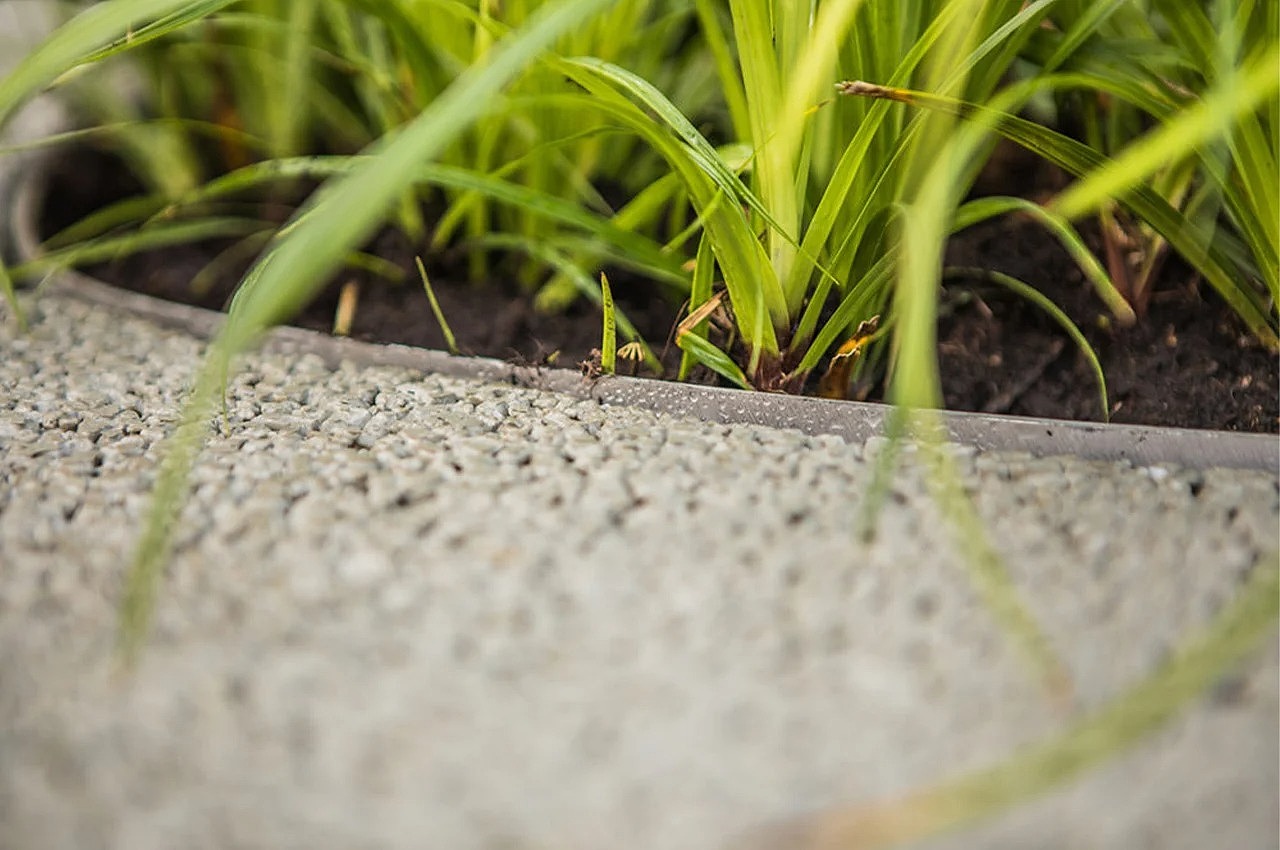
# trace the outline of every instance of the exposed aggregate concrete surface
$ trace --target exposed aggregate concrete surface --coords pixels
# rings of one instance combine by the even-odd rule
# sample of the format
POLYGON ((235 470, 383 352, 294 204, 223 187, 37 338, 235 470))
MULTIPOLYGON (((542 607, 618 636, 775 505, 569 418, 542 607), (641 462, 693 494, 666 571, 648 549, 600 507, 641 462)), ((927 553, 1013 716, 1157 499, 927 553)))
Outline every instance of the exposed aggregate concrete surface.
MULTIPOLYGON (((380 368, 327 369, 315 356, 286 352, 248 355, 229 387, 226 422, 199 458, 148 646, 136 671, 122 677, 112 662, 117 597, 158 467, 158 453, 203 348, 195 339, 52 294, 35 302, 29 333, 0 318, 0 848, 631 848, 725 848, 785 818, 825 806, 883 798, 996 762, 1134 684, 1232 597, 1243 573, 1275 551, 1280 510, 1276 476, 958 452, 964 482, 1027 603, 1072 671, 1077 697, 1068 712, 1053 705, 976 597, 954 542, 908 452, 870 543, 852 532, 880 441, 860 445, 761 427, 716 425, 532 391, 380 368)), ((1142 744, 1080 780, 980 827, 925 844, 928 848, 1259 848, 1275 846, 1277 814, 1277 654, 1274 640, 1222 686, 1142 744)))

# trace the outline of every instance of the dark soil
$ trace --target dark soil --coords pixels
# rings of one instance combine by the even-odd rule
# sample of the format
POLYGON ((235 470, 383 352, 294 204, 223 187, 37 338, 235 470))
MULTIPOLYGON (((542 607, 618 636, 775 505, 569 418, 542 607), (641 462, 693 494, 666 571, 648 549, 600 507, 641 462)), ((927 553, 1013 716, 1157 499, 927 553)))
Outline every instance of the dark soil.
MULTIPOLYGON (((1250 432, 1277 432, 1280 408, 1278 359, 1255 340, 1235 314, 1181 262, 1169 261, 1145 314, 1133 327, 1119 328, 1090 284, 1060 246, 1033 223, 1004 222, 975 227, 953 239, 947 257, 953 264, 1000 270, 1031 283, 1067 313, 1086 336, 1099 357, 1107 382, 1112 421, 1250 432)), ((998 286, 967 281, 948 281, 938 337, 945 400, 950 408, 1078 420, 1101 420, 1097 381, 1087 360, 1059 325, 1038 307, 998 286)))
MULTIPOLYGON (((953 238, 946 255, 949 264, 999 270, 1036 286, 1074 319, 1096 349, 1108 380, 1112 422, 1273 433, 1280 430, 1280 361, 1254 341, 1232 312, 1179 261, 1168 261, 1144 317, 1134 327, 1119 328, 1064 250, 1041 229, 1027 222, 1007 220, 973 228, 953 238)), ((942 300, 938 334, 944 398, 951 409, 1095 421, 1102 419, 1096 381, 1086 360, 1059 326, 1036 306, 995 285, 973 280, 948 280, 942 300)), ((599 310, 581 302, 563 315, 545 316, 534 309, 529 296, 504 283, 466 283, 462 262, 447 255, 426 258, 433 286, 461 349, 471 354, 575 368, 600 344, 599 310)), ((342 282, 361 281, 352 337, 444 349, 445 343, 415 271, 396 286, 357 273, 341 274, 294 323, 318 330, 331 330, 342 282)), ((229 276, 201 295, 190 292, 190 278, 225 247, 226 243, 177 247, 124 258, 86 270, 108 282, 159 297, 219 309, 226 303, 238 277, 229 276)), ((56 163, 42 232, 51 234, 112 199, 135 191, 116 163, 83 153, 56 163)), ((610 274, 621 307, 657 351, 670 339, 679 307, 648 283, 610 274)), ((402 235, 387 230, 372 245, 374 251, 412 270, 413 249, 402 235)), ((514 280, 512 269, 495 261, 494 280, 514 280)), ((663 362, 674 363, 679 354, 669 350, 663 362)))

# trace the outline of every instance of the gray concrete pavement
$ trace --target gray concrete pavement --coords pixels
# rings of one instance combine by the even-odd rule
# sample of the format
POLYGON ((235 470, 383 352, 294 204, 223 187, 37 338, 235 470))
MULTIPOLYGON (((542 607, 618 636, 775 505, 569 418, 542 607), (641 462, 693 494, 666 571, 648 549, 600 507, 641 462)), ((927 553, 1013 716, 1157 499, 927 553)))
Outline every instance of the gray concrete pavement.
MULTIPOLYGON (((313 355, 252 354, 230 388, 229 426, 201 455, 147 652, 133 676, 113 675, 114 604, 156 470, 156 453, 202 348, 196 339, 52 294, 38 303, 29 335, 0 325, 0 848, 713 848, 815 807, 881 798, 994 762, 1071 721, 1052 705, 976 599, 953 540, 912 465, 897 476, 874 542, 858 542, 851 529, 878 447, 760 427, 716 425, 543 393, 382 368, 327 369, 313 355)), ((1241 575, 1276 550, 1280 483, 1271 473, 1187 470, 968 452, 959 457, 965 483, 1021 591, 1076 679, 1076 713, 1098 706, 1144 675, 1233 596, 1241 575)), ((1064 788, 977 829, 928 844, 930 848, 1268 848, 1276 845, 1278 658, 1274 640, 1225 685, 1134 750, 1064 788)))

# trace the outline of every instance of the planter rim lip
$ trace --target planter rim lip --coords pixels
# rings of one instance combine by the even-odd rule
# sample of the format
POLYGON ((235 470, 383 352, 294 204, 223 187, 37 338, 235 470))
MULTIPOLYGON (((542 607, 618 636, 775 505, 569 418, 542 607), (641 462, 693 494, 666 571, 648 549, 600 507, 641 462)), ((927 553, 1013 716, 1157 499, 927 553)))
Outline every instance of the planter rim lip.
MULTIPOLYGON (((891 406, 885 404, 772 394, 623 376, 588 379, 569 369, 517 365, 490 358, 453 356, 446 352, 397 344, 369 343, 290 326, 271 328, 262 342, 266 349, 318 356, 332 369, 345 360, 361 366, 397 366, 425 372, 560 393, 605 404, 631 406, 728 425, 746 424, 795 429, 809 435, 833 435, 855 444, 883 434, 891 406)), ((1280 475, 1280 435, 1063 420, 955 411, 938 411, 951 442, 985 451, 1024 452, 1040 457, 1071 456, 1089 460, 1128 462, 1135 466, 1250 469, 1280 475)), ((122 311, 207 340, 215 335, 226 314, 117 288, 71 269, 54 273, 51 288, 88 303, 122 311)), ((12 156, 7 167, 0 163, 0 197, 11 213, 0 233, 0 248, 10 247, 21 260, 39 256, 39 240, 36 228, 46 171, 39 166, 47 157, 34 157, 34 167, 14 168, 12 156)))

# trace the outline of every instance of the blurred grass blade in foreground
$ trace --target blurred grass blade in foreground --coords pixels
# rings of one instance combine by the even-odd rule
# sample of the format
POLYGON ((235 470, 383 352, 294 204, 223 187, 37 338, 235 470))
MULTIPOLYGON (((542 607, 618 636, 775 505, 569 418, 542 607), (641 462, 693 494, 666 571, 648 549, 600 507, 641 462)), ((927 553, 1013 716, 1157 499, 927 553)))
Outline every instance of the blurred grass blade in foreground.
POLYGON ((899 799, 822 811, 767 831, 776 844, 757 843, 751 846, 784 846, 793 850, 883 850, 917 842, 996 815, 1057 788, 1086 771, 1120 755, 1163 726, 1274 635, 1280 603, 1280 555, 1274 552, 1256 565, 1235 598, 1199 633, 1184 641, 1161 668, 1049 739, 1028 745, 1003 762, 909 794, 899 799))
POLYGON ((162 568, 170 550, 173 529, 187 493, 189 476, 236 355, 256 343, 263 331, 309 300, 344 257, 370 235, 403 190, 403 175, 440 154, 448 144, 483 114, 504 86, 566 32, 608 7, 616 0, 565 0, 547 5, 529 19, 523 29, 500 42, 486 57, 486 61, 465 71, 456 82, 392 138, 378 145, 371 159, 323 186, 295 219, 288 231, 250 271, 232 303, 229 317, 214 342, 187 400, 182 421, 170 442, 152 498, 144 533, 127 577, 120 622, 120 648, 126 663, 136 658, 149 630, 162 568))

